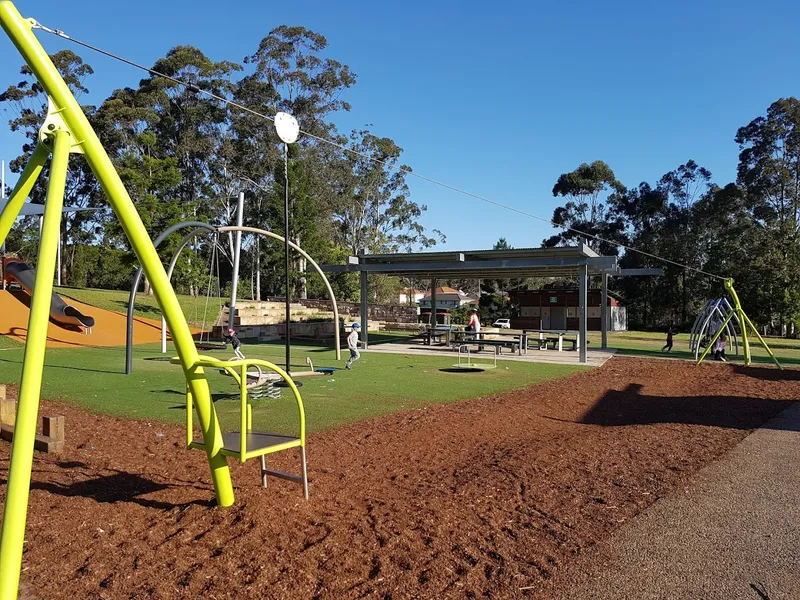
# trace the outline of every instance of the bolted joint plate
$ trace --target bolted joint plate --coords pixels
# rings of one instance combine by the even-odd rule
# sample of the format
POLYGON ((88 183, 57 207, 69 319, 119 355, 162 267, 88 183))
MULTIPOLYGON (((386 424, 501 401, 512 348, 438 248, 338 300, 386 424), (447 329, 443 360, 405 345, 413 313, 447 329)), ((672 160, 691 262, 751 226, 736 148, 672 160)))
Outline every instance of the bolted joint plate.
POLYGON ((70 134, 70 153, 76 153, 83 154, 82 142, 78 142, 61 115, 61 109, 57 108, 52 98, 48 97, 48 108, 45 120, 39 131, 38 137, 39 141, 49 146, 52 142, 52 135, 57 131, 65 131, 70 134))

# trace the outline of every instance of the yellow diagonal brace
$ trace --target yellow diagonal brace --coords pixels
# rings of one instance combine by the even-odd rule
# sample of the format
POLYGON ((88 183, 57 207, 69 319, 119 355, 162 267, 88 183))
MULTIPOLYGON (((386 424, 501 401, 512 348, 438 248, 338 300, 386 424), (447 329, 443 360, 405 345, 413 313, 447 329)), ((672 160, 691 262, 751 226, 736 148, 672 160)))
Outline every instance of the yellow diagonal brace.
POLYGON ((5 242, 8 235, 25 202, 37 180, 49 156, 50 151, 44 144, 39 143, 20 176, 10 197, 0 216, 0 245, 5 242))
POLYGON ((3 518, 3 526, 0 535, 0 596, 3 600, 16 598, 21 564, 31 474, 49 317, 61 216, 69 155, 70 137, 67 132, 57 131, 54 136, 54 148, 38 257, 33 297, 32 297, 20 388, 3 518))

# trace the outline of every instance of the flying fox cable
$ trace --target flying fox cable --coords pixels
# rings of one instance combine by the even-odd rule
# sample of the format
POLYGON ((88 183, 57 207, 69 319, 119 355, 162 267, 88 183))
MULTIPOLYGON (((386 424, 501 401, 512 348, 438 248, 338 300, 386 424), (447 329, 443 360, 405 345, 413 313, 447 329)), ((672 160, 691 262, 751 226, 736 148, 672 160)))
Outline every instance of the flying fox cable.
MULTIPOLYGON (((29 19, 32 27, 54 35, 108 57, 167 80, 184 87, 188 90, 208 97, 258 117, 274 123, 274 117, 255 110, 235 101, 201 88, 195 83, 185 81, 158 71, 111 52, 72 37, 61 30, 48 28, 34 19, 29 19)), ((300 132, 305 136, 337 148, 354 156, 361 157, 395 171, 399 171, 432 184, 452 191, 553 226, 552 221, 531 213, 468 191, 413 171, 408 167, 392 165, 388 162, 351 149, 340 143, 319 136, 301 129, 300 132)), ((626 251, 635 252, 662 262, 720 280, 725 280, 725 277, 668 259, 631 246, 568 226, 562 226, 563 229, 585 237, 616 246, 626 251)))

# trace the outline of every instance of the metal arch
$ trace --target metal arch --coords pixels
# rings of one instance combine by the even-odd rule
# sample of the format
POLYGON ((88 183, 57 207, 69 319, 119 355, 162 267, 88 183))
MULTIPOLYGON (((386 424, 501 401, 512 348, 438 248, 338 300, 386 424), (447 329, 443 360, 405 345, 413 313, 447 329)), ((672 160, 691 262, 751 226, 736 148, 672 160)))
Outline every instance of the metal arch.
MULTIPOLYGON (((183 238, 171 261, 168 273, 170 277, 179 254, 182 250, 194 236, 203 231, 225 233, 238 231, 260 235, 284 242, 284 237, 263 229, 244 226, 231 226, 215 227, 207 223, 195 221, 174 224, 168 228, 153 241, 156 249, 164 239, 176 231, 190 227, 196 228, 183 238)), ((334 315, 334 328, 336 360, 341 360, 341 346, 338 305, 333 291, 325 274, 313 258, 309 255, 299 246, 290 240, 289 245, 306 259, 320 275, 325 285, 332 303, 334 315)), ((127 319, 126 354, 126 374, 132 374, 133 318, 133 308, 138 287, 142 274, 141 266, 134 277, 129 300, 127 319)))
MULTIPOLYGON (((184 236, 180 242, 172 258, 167 271, 167 277, 170 281, 180 254, 185 246, 196 236, 204 232, 209 232, 208 228, 202 227, 193 230, 184 236)), ((166 354, 166 321, 162 314, 161 321, 161 352, 166 354)), ((216 238, 214 242, 219 249, 224 251, 225 249, 216 238)), ((215 228, 212 233, 219 234, 215 228)))
POLYGON ((721 319, 721 323, 725 323, 729 314, 733 312, 733 317, 724 325, 729 338, 731 347, 738 356, 739 344, 733 320, 741 329, 742 325, 736 313, 726 298, 721 298, 708 301, 698 316, 693 327, 690 339, 690 350, 694 352, 696 361, 700 353, 700 343, 711 322, 712 318, 717 314, 721 319))
MULTIPOLYGON (((336 360, 341 360, 341 353, 339 315, 338 308, 334 293, 325 274, 313 258, 309 255, 299 246, 290 240, 286 241, 284 237, 269 231, 262 229, 245 226, 224 226, 216 229, 220 232, 224 232, 239 231, 261 235, 272 238, 281 242, 285 242, 308 261, 309 261, 321 277, 326 287, 333 306, 334 318, 334 328, 336 360)), ((287 298, 289 292, 287 289, 287 298)))
MULTIPOLYGON (((133 337, 133 317, 135 300, 139 283, 140 283, 143 272, 143 268, 140 266, 135 275, 132 283, 127 312, 126 347, 126 357, 125 374, 130 375, 132 371, 133 337)), ((171 226, 166 229, 152 242, 155 249, 170 235, 176 231, 190 227, 205 229, 209 231, 216 231, 215 227, 207 223, 196 221, 186 221, 188 222, 178 223, 171 226)))

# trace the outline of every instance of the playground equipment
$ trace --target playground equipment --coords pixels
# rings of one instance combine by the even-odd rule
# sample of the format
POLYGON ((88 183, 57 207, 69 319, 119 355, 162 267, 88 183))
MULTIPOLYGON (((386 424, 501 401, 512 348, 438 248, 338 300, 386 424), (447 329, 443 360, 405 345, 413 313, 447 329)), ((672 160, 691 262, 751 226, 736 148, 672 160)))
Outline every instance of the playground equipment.
MULTIPOLYGON (((336 357, 337 361, 341 360, 341 348, 338 307, 334 293, 326 276, 317 263, 299 246, 290 240, 288 242, 281 236, 267 230, 244 226, 224 226, 216 227, 207 223, 196 221, 189 221, 170 226, 155 239, 153 243, 156 248, 171 234, 182 229, 193 228, 183 238, 178 245, 170 262, 167 274, 167 280, 171 279, 172 272, 182 251, 195 236, 205 233, 210 233, 216 235, 229 232, 250 233, 263 236, 283 242, 306 259, 320 275, 325 285, 332 304, 335 324, 334 331, 334 338, 336 357)), ((140 267, 133 279, 128 305, 127 318, 126 365, 126 374, 131 374, 133 369, 133 313, 137 291, 144 270, 140 267)), ((166 320, 162 318, 162 353, 166 353, 166 320)), ((198 349, 224 349, 208 341, 197 344, 198 349)))
MULTIPOLYGON (((95 324, 95 319, 82 313, 76 308, 67 304, 57 293, 52 293, 50 307, 50 319, 62 325, 77 326, 82 328, 85 333, 91 334, 92 328, 95 324)), ((3 276, 4 282, 15 281, 32 297, 35 288, 36 270, 21 260, 12 258, 4 258, 3 263, 3 276)))
POLYGON ((262 457, 262 485, 269 474, 301 482, 307 495, 304 416, 299 392, 285 373, 266 361, 243 361, 237 365, 199 355, 189 328, 161 261, 136 209, 110 159, 79 105, 32 30, 41 27, 35 20, 22 17, 12 2, 4 0, 0 2, 0 25, 16 47, 49 100, 48 114, 38 136, 38 143, 0 215, 0 245, 4 242, 27 197, 52 154, 47 185, 47 194, 31 303, 25 354, 23 361, 0 539, 0 600, 13 600, 17 598, 27 515, 27 510, 51 300, 69 155, 81 153, 100 184, 126 235, 152 288, 172 335, 178 356, 172 362, 181 366, 187 385, 187 439, 191 437, 191 421, 196 411, 203 440, 190 440, 190 447, 203 449, 206 453, 218 504, 226 507, 233 503, 234 496, 227 456, 234 456, 243 461, 256 456, 262 457), (299 436, 290 437, 252 431, 247 392, 247 365, 255 362, 276 371, 293 391, 298 406, 300 422, 299 436), (237 369, 242 369, 239 375, 243 412, 240 432, 223 435, 212 400, 204 368, 237 369), (267 470, 265 454, 300 447, 303 472, 301 477, 267 470))
MULTIPOLYGON (((219 451, 223 455, 238 458, 242 463, 251 458, 260 458, 262 487, 267 487, 267 476, 270 475, 303 485, 304 498, 308 500, 307 468, 305 446, 305 420, 303 404, 298 388, 287 373, 275 365, 266 361, 253 359, 222 361, 209 356, 199 356, 195 364, 195 369, 202 371, 203 367, 221 370, 234 378, 239 385, 241 402, 240 419, 240 432, 222 432, 222 445, 219 451), (252 431, 252 409, 247 381, 249 367, 256 367, 260 373, 264 367, 276 373, 292 392, 298 408, 299 431, 297 436, 290 436, 274 433, 252 431), (300 448, 302 475, 294 475, 267 468, 265 455, 292 448, 300 448)), ((187 384, 186 429, 186 448, 206 449, 206 441, 193 439, 193 396, 191 388, 187 384)), ((175 358, 170 361, 174 364, 181 364, 180 358, 175 358)))
POLYGON ((698 315, 692 328, 689 341, 690 349, 694 354, 695 361, 699 358, 701 349, 707 346, 711 336, 720 328, 721 323, 725 322, 729 314, 733 314, 732 320, 728 321, 725 329, 728 339, 728 345, 735 355, 739 355, 739 341, 734 324, 741 330, 741 323, 735 311, 726 298, 720 298, 708 301, 698 315))
MULTIPOLYGON (((725 288, 733 301, 732 305, 726 301, 723 305, 718 304, 710 310, 710 314, 706 318, 706 324, 701 327, 701 331, 705 330, 714 318, 724 314, 724 318, 719 322, 716 331, 712 332, 704 350, 697 360, 697 365, 702 362, 714 346, 721 334, 729 331, 729 326, 734 322, 739 325, 745 365, 751 364, 751 357, 748 333, 749 328, 756 337, 775 363, 778 368, 783 368, 767 344, 742 308, 739 298, 733 286, 733 280, 729 278, 724 281, 725 288)), ((699 347, 701 338, 697 338, 697 346, 699 347)), ((696 321, 693 333, 697 326, 696 321)))
POLYGON ((497 366, 497 355, 499 351, 499 347, 493 347, 493 364, 472 363, 471 358, 469 344, 462 344, 458 346, 458 361, 452 368, 466 372, 482 372, 488 369, 495 369, 497 366), (464 356, 465 360, 461 361, 464 356))

